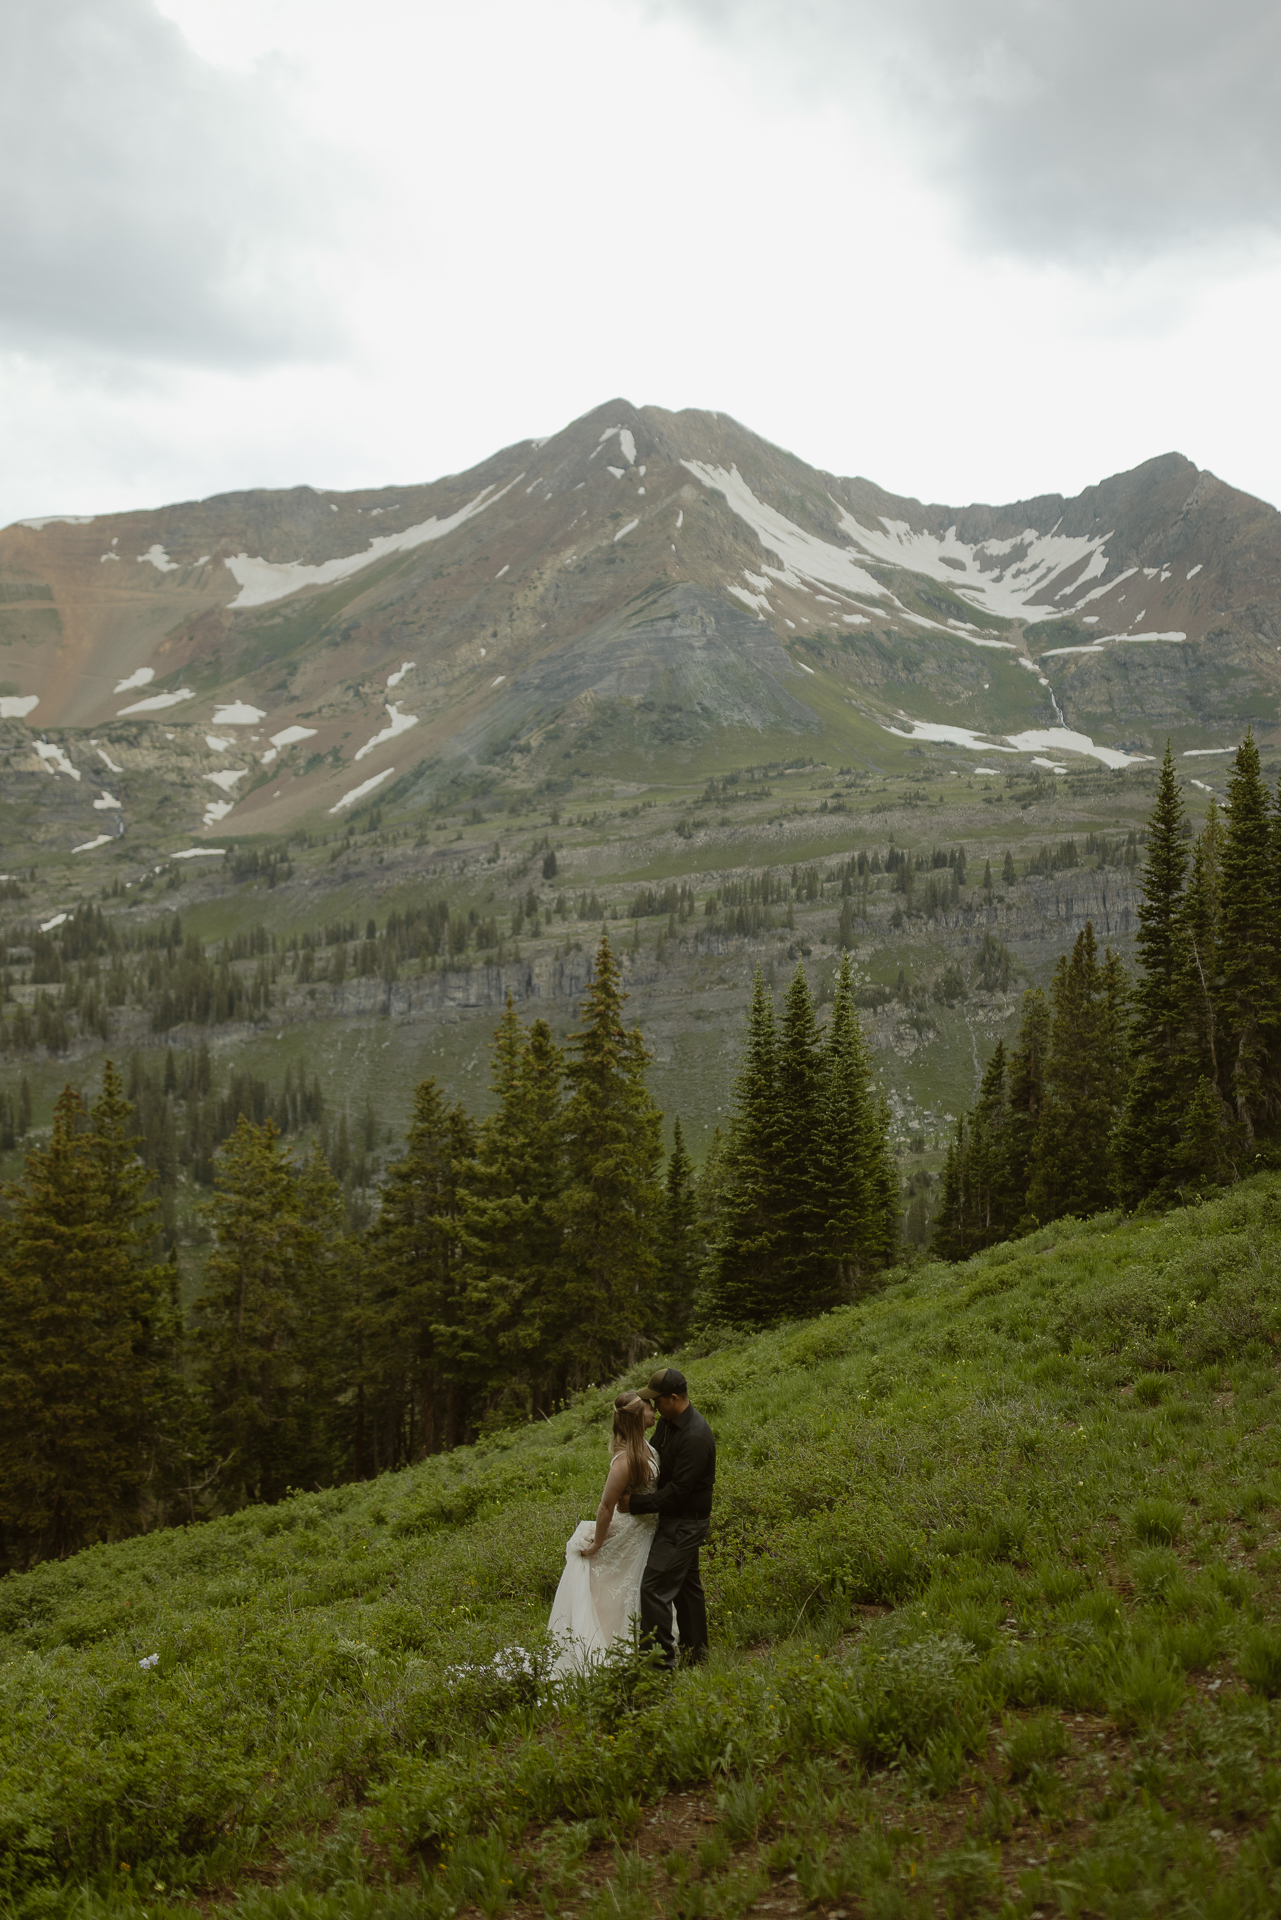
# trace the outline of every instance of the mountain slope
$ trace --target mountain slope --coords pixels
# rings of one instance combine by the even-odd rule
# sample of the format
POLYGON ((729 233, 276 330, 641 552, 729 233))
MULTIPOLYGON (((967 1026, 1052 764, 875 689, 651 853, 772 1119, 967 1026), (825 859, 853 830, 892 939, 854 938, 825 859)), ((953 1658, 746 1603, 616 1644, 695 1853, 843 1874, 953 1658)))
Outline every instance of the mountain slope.
POLYGON ((19 1914, 198 1913, 352 1915, 743 1913, 762 1900, 787 1915, 844 1905, 878 1913, 1273 1913, 1281 1783, 1281 1635, 1276 1482, 1277 1179, 1264 1175, 1205 1205, 1156 1220, 1066 1222, 952 1268, 926 1267, 856 1307, 686 1356, 693 1394, 719 1433, 718 1501, 705 1561, 715 1658, 660 1688, 625 1660, 591 1684, 558 1692, 535 1679, 565 1538, 595 1503, 606 1457, 611 1388, 589 1390, 556 1416, 392 1474, 95 1550, 0 1582, 1 1818, 7 1898, 19 1914))
POLYGON ((634 407, 618 399, 543 442, 523 442, 435 484, 341 494, 247 492, 140 513, 21 523, 0 533, 0 699, 6 798, 25 784, 66 817, 64 844, 107 843, 129 819, 130 795, 111 788, 110 773, 160 775, 171 800, 165 832, 269 832, 335 811, 413 770, 428 789, 460 765, 497 764, 514 778, 602 772, 672 754, 690 764, 720 741, 854 739, 857 717, 913 737, 1015 739, 1025 752, 1084 752, 1121 765, 1172 730, 1184 747, 1222 747, 1247 724, 1272 729, 1281 674, 1281 526, 1277 513, 1171 453, 1080 494, 960 510, 893 497, 866 481, 821 474, 721 415, 634 407))

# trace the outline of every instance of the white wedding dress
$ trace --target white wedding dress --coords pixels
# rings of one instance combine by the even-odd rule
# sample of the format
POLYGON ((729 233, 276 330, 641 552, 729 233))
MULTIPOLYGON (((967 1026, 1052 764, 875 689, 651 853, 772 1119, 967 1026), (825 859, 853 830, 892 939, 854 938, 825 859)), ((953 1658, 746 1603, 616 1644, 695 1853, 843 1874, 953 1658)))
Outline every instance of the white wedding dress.
MULTIPOLYGON (((552 1607, 548 1630, 560 1647, 551 1670, 556 1677, 583 1671, 606 1652, 614 1641, 629 1638, 631 1617, 639 1613, 641 1583, 658 1518, 655 1514, 633 1515, 615 1512, 600 1552, 586 1559, 581 1550, 595 1538, 595 1520, 582 1522, 567 1543, 565 1566, 552 1607)), ((649 1447, 652 1485, 658 1470, 657 1454, 649 1447)))

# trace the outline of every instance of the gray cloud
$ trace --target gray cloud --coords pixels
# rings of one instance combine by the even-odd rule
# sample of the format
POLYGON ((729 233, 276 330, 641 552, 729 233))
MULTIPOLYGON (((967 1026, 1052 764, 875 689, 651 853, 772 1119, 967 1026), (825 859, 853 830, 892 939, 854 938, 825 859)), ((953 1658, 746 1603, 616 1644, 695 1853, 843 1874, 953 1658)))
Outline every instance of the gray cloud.
POLYGON ((5 0, 0 24, 0 341, 31 352, 72 349, 200 364, 258 364, 318 348, 326 331, 314 321, 310 250, 321 245, 328 196, 326 160, 290 126, 287 105, 268 78, 227 73, 202 61, 148 0, 5 0))
POLYGON ((1281 9, 1271 0, 974 0, 965 7, 948 0, 721 0, 650 0, 654 10, 683 17, 749 57, 763 58, 813 96, 888 109, 914 143, 922 163, 955 193, 971 226, 1000 247, 1047 260, 1127 259, 1185 246, 1276 233, 1281 226, 1281 9))

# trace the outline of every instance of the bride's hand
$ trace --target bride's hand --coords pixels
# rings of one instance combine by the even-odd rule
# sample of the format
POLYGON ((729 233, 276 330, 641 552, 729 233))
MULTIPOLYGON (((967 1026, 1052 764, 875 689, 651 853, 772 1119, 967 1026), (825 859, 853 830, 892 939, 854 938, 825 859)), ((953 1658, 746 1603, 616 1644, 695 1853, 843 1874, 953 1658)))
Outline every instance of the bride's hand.
POLYGON ((582 1557, 587 1558, 594 1556, 599 1550, 597 1544, 594 1542, 584 1547, 580 1548, 580 1553, 582 1557))

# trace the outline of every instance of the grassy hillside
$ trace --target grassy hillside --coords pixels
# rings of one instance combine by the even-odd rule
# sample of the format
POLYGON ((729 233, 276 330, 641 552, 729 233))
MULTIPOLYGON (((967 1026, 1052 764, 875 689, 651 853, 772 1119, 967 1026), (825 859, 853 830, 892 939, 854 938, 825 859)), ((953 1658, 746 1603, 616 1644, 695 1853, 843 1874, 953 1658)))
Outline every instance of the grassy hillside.
POLYGON ((695 1398, 719 1431, 721 1464, 714 1538, 706 1557, 715 1649, 710 1667, 662 1683, 631 1660, 559 1694, 540 1683, 543 1626, 571 1527, 592 1508, 605 1466, 610 1390, 590 1391, 556 1418, 386 1478, 95 1551, 0 1582, 0 1908, 4 1913, 299 1916, 497 1913, 688 1916, 772 1912, 1249 1915, 1275 1912, 1281 1887, 1281 1473, 1275 1412, 1281 1315, 1281 1178, 1263 1175, 1210 1204, 1155 1220, 1065 1222, 957 1268, 923 1267, 870 1300, 820 1320, 686 1354, 695 1398))

